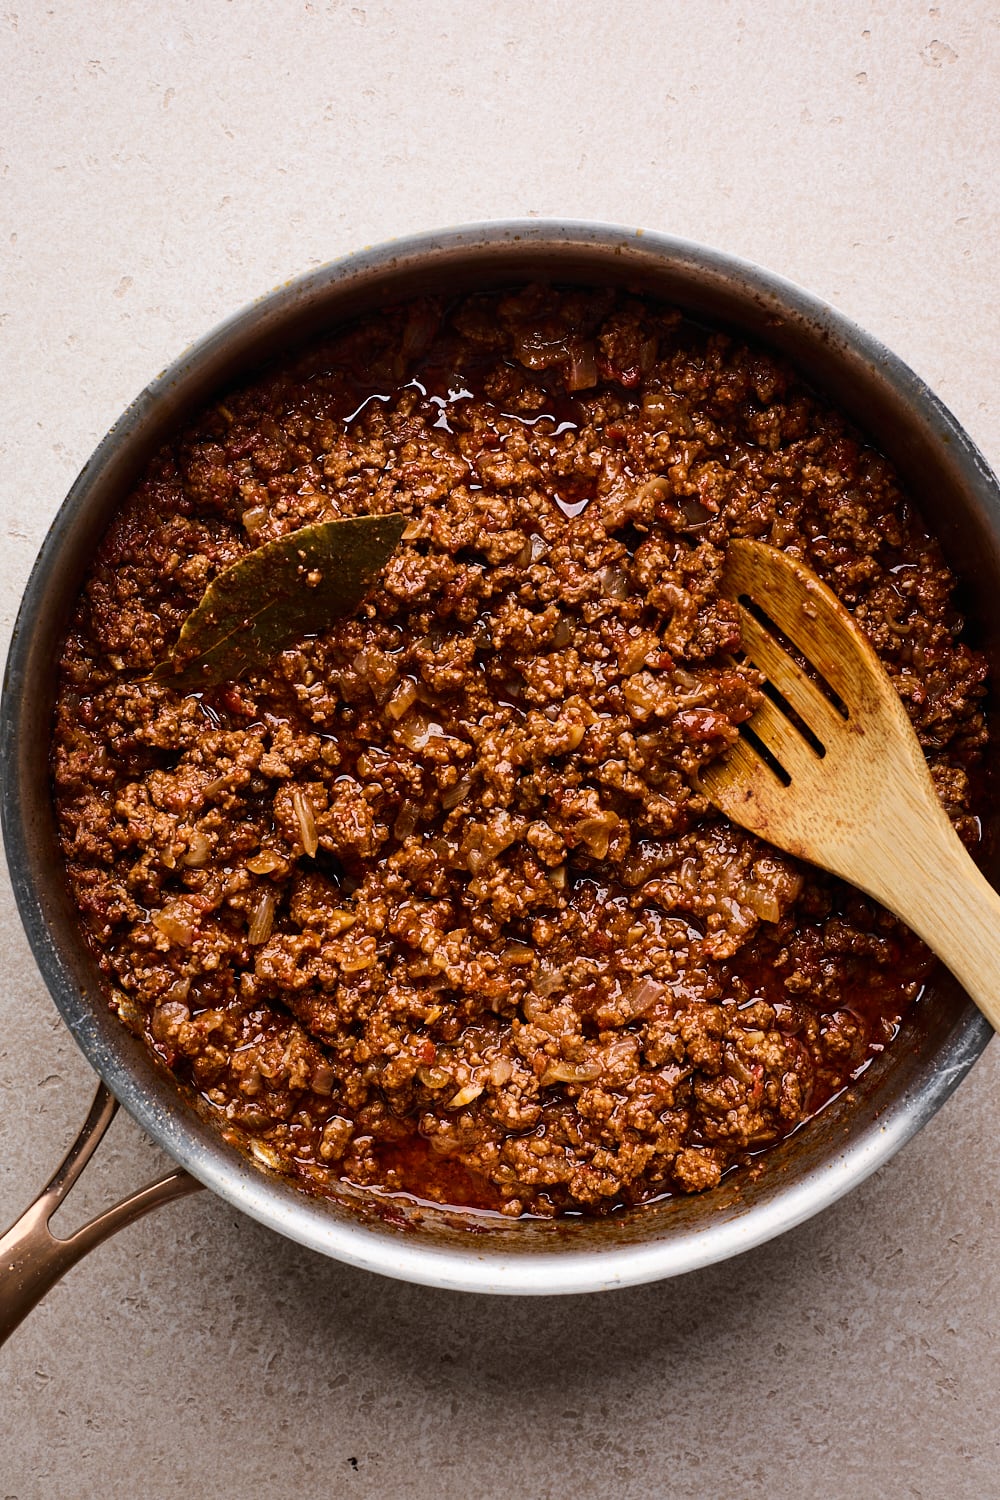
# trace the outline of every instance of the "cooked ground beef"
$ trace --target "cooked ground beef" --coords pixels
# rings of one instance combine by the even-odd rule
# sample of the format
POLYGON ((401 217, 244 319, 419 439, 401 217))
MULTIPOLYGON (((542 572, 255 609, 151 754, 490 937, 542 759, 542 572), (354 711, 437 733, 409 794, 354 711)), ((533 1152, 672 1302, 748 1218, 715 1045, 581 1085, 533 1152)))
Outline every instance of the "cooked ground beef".
POLYGON ((853 611, 886 664, 914 722, 949 814, 970 842, 969 776, 983 742, 983 660, 963 642, 950 573, 885 461, 773 356, 687 322, 672 310, 615 293, 525 289, 442 305, 422 301, 386 311, 224 398, 161 451, 100 545, 65 645, 51 763, 67 875, 114 1007, 180 1080, 192 1085, 227 1135, 318 1192, 341 1181, 509 1213, 604 1212, 670 1192, 701 1190, 808 1118, 891 1040, 929 965, 925 949, 873 902, 768 847, 718 816, 695 787, 697 769, 725 751, 760 701, 758 677, 738 662, 739 619, 717 588, 728 538, 753 536, 802 555, 853 611), (361 611, 225 688, 187 697, 147 678, 216 572, 254 548, 312 521, 389 510, 410 518, 402 543, 361 611))

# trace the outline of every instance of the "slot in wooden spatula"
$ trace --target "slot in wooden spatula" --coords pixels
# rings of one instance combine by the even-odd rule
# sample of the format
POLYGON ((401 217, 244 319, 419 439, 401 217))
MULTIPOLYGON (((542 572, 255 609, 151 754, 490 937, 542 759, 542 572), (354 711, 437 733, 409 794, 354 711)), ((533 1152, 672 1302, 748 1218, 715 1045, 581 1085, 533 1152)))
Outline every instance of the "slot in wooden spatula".
POLYGON ((951 970, 996 1030, 1000 1030, 1000 898, 978 870, 941 807, 922 751, 901 700, 870 644, 835 595, 800 561, 763 543, 737 539, 729 545, 722 586, 725 595, 739 602, 745 657, 766 677, 768 698, 744 727, 736 747, 701 773, 701 789, 730 819, 787 852, 831 871, 875 898, 905 922, 951 970), (813 670, 811 675, 789 654, 789 644, 813 670))

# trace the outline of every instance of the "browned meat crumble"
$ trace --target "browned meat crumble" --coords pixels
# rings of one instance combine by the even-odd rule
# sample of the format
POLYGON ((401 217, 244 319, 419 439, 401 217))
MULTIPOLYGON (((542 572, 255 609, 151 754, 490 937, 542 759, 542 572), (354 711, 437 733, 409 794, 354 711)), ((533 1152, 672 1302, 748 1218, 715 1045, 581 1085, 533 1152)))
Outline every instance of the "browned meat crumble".
POLYGON ((528 289, 440 306, 425 301, 389 310, 228 396, 160 452, 100 546, 65 646, 51 764, 68 879, 118 1014, 261 1160, 321 1192, 341 1181, 516 1214, 606 1210, 669 1192, 701 1190, 806 1119, 888 1042, 926 974, 927 953, 874 903, 787 858, 719 818, 693 787, 696 770, 724 750, 760 700, 756 675, 738 664, 738 618, 716 589, 728 538, 749 535, 802 554, 855 613, 893 676, 926 750, 947 811, 970 841, 969 776, 983 742, 983 662, 962 640, 951 575, 885 462, 775 358, 618 293, 528 289), (199 698, 145 680, 216 572, 258 545, 318 519, 392 510, 410 517, 403 543, 359 615, 287 650, 264 671, 199 698))

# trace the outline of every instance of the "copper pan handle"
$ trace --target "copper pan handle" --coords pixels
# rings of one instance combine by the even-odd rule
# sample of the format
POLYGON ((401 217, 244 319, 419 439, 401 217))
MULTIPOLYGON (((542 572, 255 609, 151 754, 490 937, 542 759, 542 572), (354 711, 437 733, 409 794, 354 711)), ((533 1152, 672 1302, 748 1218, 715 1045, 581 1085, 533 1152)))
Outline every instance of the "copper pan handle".
POLYGON ((76 1262, 107 1238, 156 1207, 197 1190, 202 1185, 181 1168, 144 1187, 94 1218, 65 1239, 55 1236, 48 1227, 50 1219, 86 1166, 118 1110, 118 1103, 101 1082, 86 1121, 71 1148, 41 1193, 0 1239, 0 1346, 47 1292, 76 1262))

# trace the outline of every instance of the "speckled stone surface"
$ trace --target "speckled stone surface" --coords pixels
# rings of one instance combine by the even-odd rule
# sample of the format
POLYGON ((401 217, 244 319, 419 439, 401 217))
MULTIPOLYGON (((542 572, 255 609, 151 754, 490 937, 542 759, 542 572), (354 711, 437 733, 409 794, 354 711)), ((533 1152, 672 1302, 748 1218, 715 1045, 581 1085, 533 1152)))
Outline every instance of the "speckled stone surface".
MULTIPOLYGON (((0 602, 5 635, 41 536, 78 468, 126 402, 189 341, 273 283, 345 251, 417 228, 505 215, 591 217, 678 233, 754 259, 816 290, 884 339, 940 392, 995 465, 1000 462, 998 113, 1000 33, 994 4, 681 0, 425 0, 413 2, 169 0, 142 6, 8 0, 0 19, 0 602)), ((492 1301, 383 1282, 290 1245, 204 1194, 173 1206, 122 1233, 71 1273, 0 1353, 0 1500, 210 1496, 483 1497, 892 1496, 980 1500, 1000 1493, 997 1233, 1000 1228, 1000 1051, 992 1048, 950 1104, 890 1166, 821 1218, 740 1259, 671 1283, 578 1300, 492 1301)), ((14 1217, 51 1169, 85 1113, 93 1082, 36 974, 4 881, 0 901, 0 1221, 14 1217)), ((76 1218, 163 1169, 163 1155, 120 1117, 69 1215, 76 1218)))

